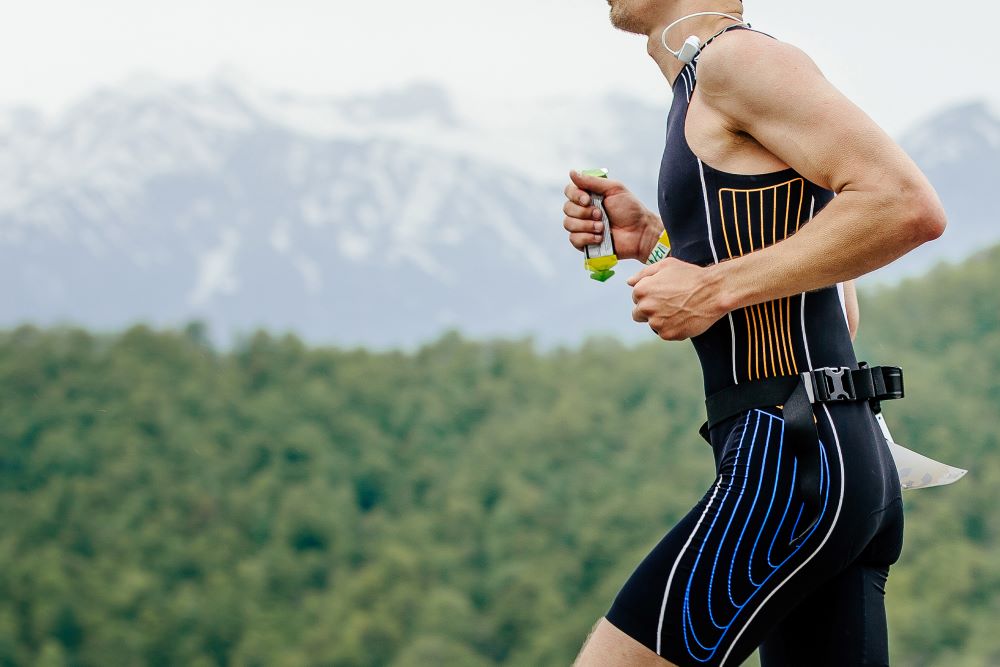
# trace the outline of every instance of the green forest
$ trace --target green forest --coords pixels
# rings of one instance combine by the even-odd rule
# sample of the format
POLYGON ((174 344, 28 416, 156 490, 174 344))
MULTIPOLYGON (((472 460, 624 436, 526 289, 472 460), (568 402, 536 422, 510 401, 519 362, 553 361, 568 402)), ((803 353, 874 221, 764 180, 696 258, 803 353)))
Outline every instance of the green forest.
MULTIPOLYGON (((567 665, 634 566, 714 480, 712 453, 696 433, 705 413, 699 369, 691 344, 656 341, 634 346, 596 337, 579 346, 542 350, 531 340, 472 341, 453 331, 411 353, 307 346, 295 336, 257 331, 226 352, 213 348, 203 325, 194 321, 182 329, 155 331, 141 324, 114 334, 26 325, 0 332, 0 665, 49 667, 130 665, 389 666, 567 665)), ((859 359, 905 367, 908 397, 885 405, 886 417, 898 442, 972 472, 955 486, 905 492, 907 542, 887 584, 893 665, 1000 666, 1000 507, 1000 247, 895 286, 862 291, 859 359)))

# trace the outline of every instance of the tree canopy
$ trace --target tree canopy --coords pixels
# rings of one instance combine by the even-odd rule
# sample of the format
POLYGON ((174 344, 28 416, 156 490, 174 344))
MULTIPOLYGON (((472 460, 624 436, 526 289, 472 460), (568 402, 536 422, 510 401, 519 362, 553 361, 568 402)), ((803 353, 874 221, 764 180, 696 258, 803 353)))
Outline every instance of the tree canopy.
MULTIPOLYGON (((255 665, 266 666, 567 665, 634 566, 713 481, 712 455, 696 433, 704 412, 700 370, 691 347, 655 341, 630 348, 612 339, 592 339, 579 347, 540 351, 530 339, 474 342, 453 331, 411 353, 308 347, 295 336, 258 331, 225 353, 207 345, 203 326, 195 321, 182 330, 154 331, 140 324, 110 336, 68 327, 41 329, 26 324, 0 335, 0 665, 255 665)), ((896 287, 863 293, 859 358, 905 367, 908 397, 884 408, 896 439, 926 454, 972 470, 966 479, 951 487, 906 492, 906 546, 887 583, 893 665, 1000 665, 1000 559, 996 558, 1000 526, 1000 424, 1000 248, 896 287)))

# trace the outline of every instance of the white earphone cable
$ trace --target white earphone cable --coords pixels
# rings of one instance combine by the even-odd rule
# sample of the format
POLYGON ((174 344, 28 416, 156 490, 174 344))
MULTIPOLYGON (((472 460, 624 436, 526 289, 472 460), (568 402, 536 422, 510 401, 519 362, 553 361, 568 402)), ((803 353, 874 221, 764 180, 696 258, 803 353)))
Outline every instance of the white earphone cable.
MULTIPOLYGON (((743 19, 727 13, 717 12, 698 12, 681 17, 666 27, 661 34, 661 42, 665 49, 677 58, 681 59, 681 52, 684 47, 680 50, 674 50, 669 47, 667 43, 667 34, 669 30, 681 22, 690 18, 701 16, 721 16, 732 20, 742 25, 748 25, 743 19)), ((696 36, 691 35, 685 42, 685 46, 694 39, 698 44, 692 44, 698 51, 703 46, 696 36)))

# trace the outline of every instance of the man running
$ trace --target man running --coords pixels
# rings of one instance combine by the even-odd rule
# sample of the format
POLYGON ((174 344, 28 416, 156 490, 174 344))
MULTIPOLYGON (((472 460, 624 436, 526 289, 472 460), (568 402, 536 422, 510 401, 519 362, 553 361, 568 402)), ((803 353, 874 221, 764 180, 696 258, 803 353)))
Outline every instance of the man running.
MULTIPOLYGON (((634 317, 666 340, 692 339, 702 365, 707 397, 782 383, 813 369, 837 392, 843 389, 843 371, 860 369, 851 344, 857 317, 850 280, 885 265, 943 232, 947 221, 935 191, 912 161, 872 120, 834 88, 802 51, 745 25, 740 0, 609 0, 614 27, 647 37, 647 49, 674 91, 657 193, 659 215, 648 210, 619 182, 570 173, 564 224, 576 249, 600 241, 600 218, 587 192, 604 194, 618 257, 646 260, 664 227, 672 241, 672 255, 632 276, 634 317)), ((884 588, 889 568, 900 556, 903 522, 899 483, 893 462, 867 400, 814 402, 810 399, 776 400, 717 419, 706 432, 714 453, 718 477, 702 498, 633 571, 581 650, 576 666, 739 665, 759 646, 763 667, 888 665, 884 588), (802 404, 814 445, 803 449, 802 404)))

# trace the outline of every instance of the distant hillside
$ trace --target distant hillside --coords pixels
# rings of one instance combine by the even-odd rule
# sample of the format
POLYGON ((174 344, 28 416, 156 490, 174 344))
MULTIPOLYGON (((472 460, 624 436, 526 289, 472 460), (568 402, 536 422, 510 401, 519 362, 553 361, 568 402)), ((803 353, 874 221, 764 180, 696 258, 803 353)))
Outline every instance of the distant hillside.
POLYGON ((906 280, 897 287, 862 293, 859 355, 874 362, 900 364, 905 370, 907 398, 884 405, 895 439, 919 451, 970 470, 968 477, 951 487, 904 493, 907 506, 906 544, 902 563, 889 578, 889 595, 893 597, 891 623, 895 652, 902 665, 1000 665, 1000 640, 996 633, 994 612, 1000 608, 1000 516, 997 492, 1000 487, 1000 291, 1000 246, 994 246, 957 265, 939 267, 922 278, 906 280))
MULTIPOLYGON (((416 666, 567 665, 632 568, 713 481, 712 456, 697 434, 703 408, 699 371, 690 345, 655 342, 629 348, 606 338, 541 354, 529 339, 474 343, 452 332, 410 354, 305 346, 296 336, 258 333, 229 353, 216 351, 197 322, 179 331, 156 332, 140 325, 115 336, 27 327, 0 332, 0 631, 0 665, 245 665, 416 666)), ((1000 247, 959 265, 863 297, 861 356, 905 367, 908 398, 885 405, 897 440, 972 471, 954 487, 906 492, 906 548, 888 581, 893 664, 902 667, 1000 665, 996 616, 1000 608, 1000 521, 996 491, 1000 486, 1000 300, 1000 247)))

